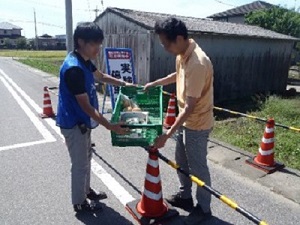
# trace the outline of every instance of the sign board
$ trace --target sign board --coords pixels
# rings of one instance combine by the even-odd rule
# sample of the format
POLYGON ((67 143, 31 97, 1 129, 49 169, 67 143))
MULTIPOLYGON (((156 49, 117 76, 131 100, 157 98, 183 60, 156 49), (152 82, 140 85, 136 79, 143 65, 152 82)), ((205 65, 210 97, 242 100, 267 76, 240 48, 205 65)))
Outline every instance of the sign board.
MULTIPOLYGON (((128 48, 105 48, 105 55, 106 59, 107 73, 113 77, 129 83, 136 83, 134 71, 133 60, 132 50, 128 48)), ((112 107, 114 110, 115 106, 115 103, 119 93, 120 89, 120 87, 112 85, 109 85, 109 89, 111 100, 112 107)))

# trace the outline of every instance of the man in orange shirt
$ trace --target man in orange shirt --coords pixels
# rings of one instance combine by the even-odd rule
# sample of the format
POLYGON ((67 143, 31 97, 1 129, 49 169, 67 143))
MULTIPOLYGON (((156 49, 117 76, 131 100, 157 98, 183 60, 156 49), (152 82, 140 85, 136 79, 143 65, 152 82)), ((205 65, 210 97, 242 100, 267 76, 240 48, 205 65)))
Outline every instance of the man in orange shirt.
MULTIPOLYGON (((169 52, 177 56, 176 61, 176 72, 165 77, 145 85, 145 91, 150 87, 161 85, 167 85, 176 83, 178 105, 179 109, 179 114, 173 126, 167 132, 156 139, 154 147, 162 148, 170 137, 177 132, 176 137, 177 137, 175 158, 177 163, 185 170, 202 179, 206 184, 211 185, 210 173, 207 164, 207 147, 208 137, 213 125, 214 120, 213 115, 213 67, 209 58, 193 39, 188 39, 188 33, 185 23, 175 18, 169 18, 164 21, 156 22, 155 27, 155 31, 159 36, 162 46, 169 52)), ((179 180, 181 185, 178 193, 167 198, 167 201, 174 206, 188 210, 192 210, 188 217, 184 220, 186 224, 197 224, 212 217, 210 206, 211 200, 211 195, 201 187, 197 187, 197 193, 196 195, 197 203, 195 207, 193 203, 192 192, 192 183, 190 179, 179 173, 178 174, 179 180)))

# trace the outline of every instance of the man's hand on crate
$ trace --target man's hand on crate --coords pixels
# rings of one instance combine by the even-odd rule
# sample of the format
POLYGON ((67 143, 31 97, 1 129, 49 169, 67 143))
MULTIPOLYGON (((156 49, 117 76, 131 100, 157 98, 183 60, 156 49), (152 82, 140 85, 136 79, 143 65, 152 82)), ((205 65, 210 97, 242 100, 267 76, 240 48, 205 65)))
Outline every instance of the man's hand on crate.
POLYGON ((161 135, 156 138, 154 145, 154 147, 159 149, 164 147, 167 141, 170 137, 168 134, 165 133, 161 135))
POLYGON ((124 86, 129 87, 136 87, 139 85, 132 83, 124 82, 124 86))
POLYGON ((155 86, 155 84, 151 82, 149 83, 147 83, 144 87, 144 91, 148 91, 149 89, 150 88, 155 86))
POLYGON ((122 123, 112 124, 112 122, 108 128, 110 130, 120 135, 125 135, 130 133, 130 129, 129 128, 125 128, 121 126, 125 124, 121 122, 122 123))
POLYGON ((144 87, 144 91, 148 91, 150 89, 148 88, 159 86, 165 86, 171 84, 176 83, 176 77, 177 73, 175 72, 170 74, 169 75, 152 82, 147 83, 144 87))

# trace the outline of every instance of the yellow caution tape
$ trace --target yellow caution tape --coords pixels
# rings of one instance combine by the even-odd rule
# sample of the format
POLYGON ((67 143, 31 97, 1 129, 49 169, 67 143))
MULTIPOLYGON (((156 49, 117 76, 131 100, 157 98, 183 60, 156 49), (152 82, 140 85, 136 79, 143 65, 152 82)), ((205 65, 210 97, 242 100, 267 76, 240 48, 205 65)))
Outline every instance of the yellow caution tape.
POLYGON ((235 209, 238 207, 238 204, 233 201, 224 195, 221 195, 220 200, 221 200, 232 208, 235 209))
POLYGON ((179 167, 180 166, 175 163, 176 162, 169 161, 168 164, 175 169, 178 169, 179 167))
POLYGON ((298 128, 293 127, 289 127, 290 130, 292 130, 300 132, 300 129, 298 128))
POLYGON ((202 181, 196 177, 191 175, 191 177, 190 177, 192 181, 196 183, 202 187, 205 185, 205 182, 202 181))

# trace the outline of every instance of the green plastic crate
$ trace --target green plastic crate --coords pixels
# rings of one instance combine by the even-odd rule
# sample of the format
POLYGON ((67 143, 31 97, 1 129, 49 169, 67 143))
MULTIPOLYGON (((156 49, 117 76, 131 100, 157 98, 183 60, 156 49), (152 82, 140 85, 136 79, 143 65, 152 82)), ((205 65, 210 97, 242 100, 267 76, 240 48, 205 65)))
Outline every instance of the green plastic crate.
MULTIPOLYGON (((111 132, 112 144, 114 146, 118 146, 122 147, 129 146, 140 146, 145 147, 153 144, 158 135, 161 135, 163 130, 163 106, 162 87, 155 87, 146 92, 143 91, 143 87, 121 87, 120 92, 121 93, 127 96, 131 99, 134 99, 142 111, 149 112, 149 120, 148 124, 139 125, 141 124, 133 125, 128 125, 131 131, 131 135, 119 135, 114 132, 111 132)), ((120 118, 120 114, 122 109, 122 104, 120 96, 118 96, 111 120, 112 123, 118 123, 120 118)))

